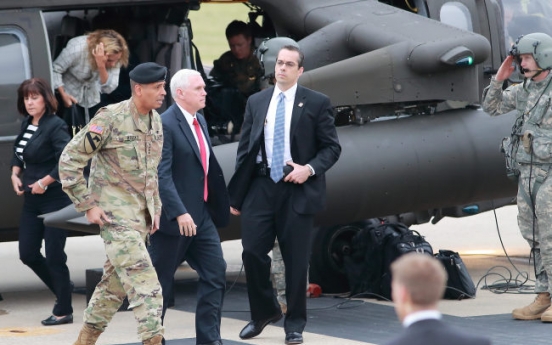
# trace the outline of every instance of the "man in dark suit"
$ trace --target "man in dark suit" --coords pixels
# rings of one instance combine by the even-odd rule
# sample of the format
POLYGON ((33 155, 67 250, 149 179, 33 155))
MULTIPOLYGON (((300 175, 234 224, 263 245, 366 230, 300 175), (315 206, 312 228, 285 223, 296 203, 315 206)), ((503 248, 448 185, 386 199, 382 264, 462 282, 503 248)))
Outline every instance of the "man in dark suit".
POLYGON ((164 141, 161 161, 159 165, 159 185, 160 195, 163 206, 159 230, 151 238, 150 253, 163 290, 163 319, 172 293, 174 275, 178 266, 185 260, 199 274, 196 315, 196 344, 222 344, 220 333, 221 313, 225 283, 226 262, 223 257, 219 236, 216 227, 226 226, 229 218, 229 202, 222 170, 213 153, 204 117, 196 112, 205 106, 205 84, 201 76, 197 71, 184 69, 179 71, 172 77, 170 86, 174 104, 161 115, 163 125, 164 141))
POLYGON ((437 304, 443 296, 446 287, 447 275, 441 263, 427 254, 411 253, 402 256, 391 265, 392 279, 392 297, 395 304, 395 309, 399 319, 405 328, 404 332, 392 341, 384 344, 389 345, 490 345, 490 340, 482 337, 466 333, 448 325, 441 320, 441 315, 437 309, 437 304))
POLYGON ((286 270, 286 291, 288 308, 285 319, 286 344, 299 344, 303 342, 302 333, 306 324, 306 292, 307 274, 314 214, 325 207, 325 173, 339 158, 341 151, 334 124, 333 109, 327 96, 298 85, 297 81, 303 71, 303 53, 295 46, 284 46, 278 53, 275 70, 276 85, 253 95, 248 100, 237 155, 236 171, 229 184, 231 211, 234 215, 241 215, 241 227, 243 251, 242 257, 245 269, 252 320, 240 333, 241 339, 248 339, 259 335, 267 324, 277 321, 283 316, 270 280, 270 259, 268 255, 277 236, 279 242, 286 270), (284 176, 284 170, 291 172, 284 176))

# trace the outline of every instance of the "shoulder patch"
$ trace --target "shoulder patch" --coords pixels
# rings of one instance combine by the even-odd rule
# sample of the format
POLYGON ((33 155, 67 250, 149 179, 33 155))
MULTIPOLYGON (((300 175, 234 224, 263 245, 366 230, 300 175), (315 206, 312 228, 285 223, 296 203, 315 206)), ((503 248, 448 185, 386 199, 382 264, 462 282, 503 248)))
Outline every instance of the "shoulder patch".
POLYGON ((88 132, 87 132, 83 141, 84 149, 84 151, 88 154, 90 154, 97 150, 99 145, 101 141, 101 136, 98 134, 93 133, 90 131, 88 132))
POLYGON ((91 124, 89 127, 89 132, 90 132, 102 135, 101 134, 103 133, 103 127, 95 124, 91 124))

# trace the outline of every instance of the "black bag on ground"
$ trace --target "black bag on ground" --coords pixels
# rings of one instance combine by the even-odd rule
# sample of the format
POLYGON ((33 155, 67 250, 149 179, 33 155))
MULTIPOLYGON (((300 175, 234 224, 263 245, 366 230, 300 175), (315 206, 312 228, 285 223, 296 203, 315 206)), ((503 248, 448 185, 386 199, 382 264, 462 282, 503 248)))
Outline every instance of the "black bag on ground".
POLYGON ((362 294, 372 294, 391 299, 391 281, 390 264, 401 255, 414 251, 423 252, 433 256, 431 245, 416 231, 411 230, 404 224, 396 222, 392 223, 386 222, 381 224, 370 223, 352 238, 351 255, 344 257, 346 273, 351 291, 351 296, 362 294))
POLYGON ((416 252, 426 254, 433 256, 433 250, 431 246, 419 232, 410 229, 401 223, 395 223, 394 227, 395 231, 395 235, 387 237, 384 243, 383 269, 383 273, 381 285, 381 295, 387 299, 391 299, 391 283, 392 279, 391 270, 391 265, 396 259, 405 254, 412 252, 416 252))
POLYGON ((465 265, 457 252, 446 250, 440 250, 435 256, 443 265, 448 275, 447 287, 443 298, 448 299, 460 300, 467 298, 475 298, 476 292, 476 288, 472 279, 465 265))
POLYGON ((344 265, 350 289, 351 296, 359 294, 379 294, 383 269, 383 243, 385 237, 394 233, 393 229, 386 224, 382 224, 375 222, 371 222, 362 229, 352 238, 351 245, 351 254, 344 256, 344 265))

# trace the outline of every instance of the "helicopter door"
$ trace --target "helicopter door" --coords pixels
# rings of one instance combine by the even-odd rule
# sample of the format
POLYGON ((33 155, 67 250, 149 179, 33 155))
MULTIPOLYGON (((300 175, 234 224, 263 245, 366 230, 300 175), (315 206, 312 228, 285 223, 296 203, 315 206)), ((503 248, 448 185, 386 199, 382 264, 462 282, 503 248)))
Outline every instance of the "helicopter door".
MULTIPOLYGON (((13 153, 14 140, 19 132, 22 118, 17 112, 17 88, 23 80, 36 76, 44 78, 50 82, 50 52, 47 44, 47 40, 41 12, 36 10, 22 11, 0 11, 0 54, 2 63, 1 67, 0 88, 0 135, 0 165, 8 169, 13 153)), ((0 182, 0 189, 3 193, 4 197, 0 199, 0 208, 2 212, 2 221, 1 228, 16 228, 19 221, 19 217, 22 202, 22 198, 15 195, 9 178, 3 178, 0 182)))

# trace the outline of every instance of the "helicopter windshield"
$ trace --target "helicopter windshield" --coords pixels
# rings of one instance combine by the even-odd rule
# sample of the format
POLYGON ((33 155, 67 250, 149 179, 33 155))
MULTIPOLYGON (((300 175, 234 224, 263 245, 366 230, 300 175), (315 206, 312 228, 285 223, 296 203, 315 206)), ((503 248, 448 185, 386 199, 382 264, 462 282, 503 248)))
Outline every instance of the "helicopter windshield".
POLYGON ((535 32, 552 33, 552 2, 549 0, 503 0, 505 31, 505 38, 506 48, 509 49, 516 40, 520 36, 535 32))

